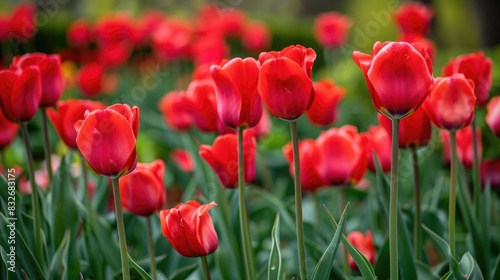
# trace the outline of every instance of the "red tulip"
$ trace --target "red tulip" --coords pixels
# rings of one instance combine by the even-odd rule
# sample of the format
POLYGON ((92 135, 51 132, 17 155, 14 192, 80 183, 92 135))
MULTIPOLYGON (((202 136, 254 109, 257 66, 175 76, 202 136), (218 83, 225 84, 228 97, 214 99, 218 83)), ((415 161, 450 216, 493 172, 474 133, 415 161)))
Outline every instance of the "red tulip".
POLYGON ((89 63, 81 68, 78 74, 77 81, 80 88, 84 96, 89 97, 95 96, 99 94, 103 91, 104 75, 104 68, 100 64, 96 63, 89 63))
POLYGON ((238 9, 234 8, 232 9, 225 9, 221 17, 221 22, 224 34, 227 36, 241 36, 243 32, 244 28, 246 24, 246 15, 243 10, 238 9))
POLYGON ((337 120, 338 110, 338 105, 345 95, 345 88, 335 85, 331 80, 325 79, 320 81, 313 84, 315 95, 314 100, 311 106, 307 111, 307 115, 310 121, 315 124, 327 126, 333 123, 337 120))
MULTIPOLYGON (((376 250, 373 241, 372 232, 368 231, 364 234, 358 231, 353 231, 348 234, 347 238, 353 245, 355 247, 363 254, 372 265, 375 263, 376 254, 376 250)), ((349 264, 352 270, 359 271, 359 269, 356 264, 351 255, 348 255, 349 264)))
POLYGON ((431 60, 432 61, 434 61, 436 50, 436 48, 434 44, 430 39, 426 38, 422 35, 415 33, 404 33, 399 36, 398 42, 399 41, 401 41, 411 43, 416 43, 414 42, 421 44, 423 48, 426 52, 431 60))
POLYGON ((127 61, 131 53, 131 47, 129 43, 125 42, 118 42, 114 43, 107 43, 100 46, 99 53, 100 60, 103 65, 107 67, 117 68, 124 65, 127 61))
POLYGON ((136 147, 136 143, 139 127, 139 118, 140 110, 135 105, 132 109, 128 104, 115 104, 103 110, 96 110, 87 114, 83 120, 79 120, 74 126, 78 132, 76 140, 77 147, 93 169, 98 174, 110 177, 119 177, 130 173, 135 167, 137 162, 136 147))
POLYGON ((369 163, 368 167, 372 172, 376 172, 376 167, 373 156, 374 151, 380 164, 383 172, 387 172, 391 170, 391 155, 392 157, 391 148, 391 144, 392 142, 391 137, 385 129, 381 126, 371 126, 368 131, 360 134, 362 142, 365 148, 367 160, 369 163))
POLYGON ((1 109, 0 112, 0 132, 1 130, 0 137, 0 150, 4 149, 12 143, 17 135, 19 129, 19 125, 16 123, 9 121, 4 115, 1 109))
POLYGON ((329 185, 340 186, 348 184, 355 185, 363 176, 366 170, 368 163, 365 150, 361 143, 361 140, 356 128, 349 125, 338 128, 332 128, 320 134, 316 142, 321 155, 317 163, 319 172, 322 177, 329 185))
POLYGON ((196 34, 202 36, 212 33, 222 33, 223 29, 222 24, 221 15, 226 12, 220 8, 214 3, 208 3, 210 4, 205 4, 201 7, 196 16, 196 20, 194 29, 196 34))
POLYGON ((259 122, 255 126, 250 129, 253 133, 256 139, 260 139, 265 137, 270 134, 272 123, 269 114, 266 109, 263 109, 262 114, 262 116, 259 122))
POLYGON ((10 18, 9 18, 6 16, 0 15, 0 42, 4 41, 4 40, 8 39, 9 31, 9 26, 10 18))
POLYGON ((172 151, 171 156, 176 165, 183 171, 186 172, 193 172, 195 168, 195 164, 193 159, 191 155, 188 151, 180 149, 176 149, 172 151))
POLYGON ((401 118, 410 114, 414 111, 423 103, 427 96, 434 81, 432 74, 432 62, 421 45, 417 43, 410 44, 405 42, 386 42, 384 43, 376 42, 371 56, 357 51, 353 51, 353 58, 355 62, 361 69, 363 73, 372 98, 373 105, 380 113, 385 115, 390 118, 401 118))
POLYGON ((35 7, 29 4, 21 4, 16 7, 12 14, 9 25, 9 30, 8 37, 12 38, 22 42, 26 42, 34 36, 37 31, 37 26, 36 28, 34 19, 35 15, 35 7))
POLYGON ((337 12, 324 12, 316 17, 314 25, 314 34, 319 44, 326 48, 337 48, 341 46, 346 41, 348 36, 348 32, 352 25, 351 21, 348 17, 337 12))
MULTIPOLYGON (((429 142, 431 138, 432 131, 431 122, 424 109, 421 107, 409 116, 405 118, 400 120, 399 125, 399 148, 419 147, 426 146, 429 142)), ((392 139, 392 121, 379 113, 378 118, 379 122, 384 128, 392 139)))
POLYGON ((491 98, 487 106, 487 109, 486 122, 490 128, 494 133, 497 137, 500 137, 500 96, 496 96, 496 97, 491 98))
POLYGON ((40 105, 42 107, 46 107, 54 105, 61 96, 64 89, 64 78, 61 69, 61 62, 60 55, 57 54, 53 55, 49 55, 41 53, 31 53, 20 56, 14 57, 13 64, 11 67, 13 70, 22 69, 33 66, 38 66, 40 72, 42 97, 40 105))
POLYGON ((167 238, 174 249, 180 254, 186 257, 196 257, 209 255, 217 249, 218 245, 218 238, 211 217, 208 212, 212 207, 217 206, 215 202, 203 205, 196 201, 189 201, 186 203, 181 203, 171 209, 160 211, 160 220, 163 235, 167 238))
POLYGON ((270 46, 271 40, 271 34, 268 28, 264 23, 260 22, 250 22, 245 28, 242 35, 242 42, 243 48, 247 51, 251 53, 258 53, 265 50, 270 46))
MULTIPOLYGON (((457 154, 458 158, 464 167, 470 169, 473 165, 473 156, 472 129, 469 125, 463 129, 461 129, 456 132, 457 154)), ((449 164, 450 162, 449 132, 445 130, 441 130, 440 135, 443 145, 443 160, 445 164, 449 164)), ((479 128, 476 131, 477 142, 477 146, 479 161, 481 161, 482 151, 481 132, 479 128)))
POLYGON ((403 33, 416 33, 423 36, 427 33, 433 16, 433 12, 432 9, 418 2, 409 2, 400 6, 398 10, 395 13, 395 19, 398 23, 399 27, 403 33))
POLYGON ((229 48, 226 43, 224 37, 218 33, 208 34, 198 38, 192 43, 191 48, 191 54, 196 66, 208 63, 209 64, 220 64, 223 59, 227 56, 229 52, 229 48))
POLYGON ((257 87, 259 68, 257 61, 252 58, 235 58, 221 66, 215 65, 211 67, 211 74, 216 88, 217 108, 219 118, 228 126, 234 128, 246 128, 255 126, 259 121, 262 115, 262 102, 257 87))
POLYGON ((61 139, 70 149, 77 149, 76 139, 77 137, 77 132, 75 128, 75 123, 79 120, 83 120, 86 112, 103 109, 104 106, 101 103, 88 100, 81 100, 71 99, 63 101, 57 101, 57 111, 51 108, 47 109, 48 116, 61 139))
POLYGON ((165 166, 162 160, 156 160, 151 163, 137 163, 136 167, 133 171, 119 179, 119 188, 122 206, 134 214, 141 216, 148 216, 161 209, 166 200, 166 190, 164 186, 164 180, 165 166))
POLYGON ((135 23, 133 27, 134 31, 132 35, 133 39, 133 42, 136 47, 141 47, 149 44, 153 33, 164 20, 165 17, 163 13, 157 10, 150 10, 143 14, 135 23))
POLYGON ((93 28, 90 22, 84 19, 73 21, 68 28, 66 36, 68 43, 73 46, 80 47, 84 47, 88 45, 93 39, 94 34, 93 33, 93 28))
MULTIPOLYGON (((308 191, 314 191, 320 188, 328 185, 328 183, 323 180, 319 173, 317 164, 320 157, 320 152, 314 140, 310 139, 307 139, 300 142, 299 145, 300 165, 301 169, 300 173, 301 177, 301 186, 303 190, 308 191)), ((290 173, 293 178, 294 175, 294 171, 293 154, 291 142, 283 147, 283 153, 290 167, 290 173)))
POLYGON ((96 37, 97 41, 101 44, 115 43, 120 42, 124 42, 133 43, 133 34, 132 19, 126 14, 116 14, 101 18, 95 25, 95 29, 96 37))
POLYGON ((159 104, 159 108, 163 115, 165 121, 172 129, 177 130, 185 130, 189 129, 192 124, 192 118, 188 111, 187 106, 189 106, 189 101, 184 91, 174 91, 168 93, 161 99, 159 104))
POLYGON ((441 77, 436 79, 436 83, 432 88, 429 96, 423 106, 427 113, 433 124, 439 128, 449 130, 458 130, 470 124, 474 115, 474 107, 476 100, 474 93, 474 84, 472 80, 468 80, 461 74, 455 74, 448 77, 441 77))
POLYGON ((492 83, 492 60, 484 56, 482 52, 468 54, 459 56, 449 61, 443 68, 443 74, 446 76, 450 76, 455 73, 462 73, 467 79, 471 79, 475 85, 474 90, 476 97, 476 107, 483 107, 487 102, 492 83))
POLYGON ((279 52, 265 52, 260 54, 259 61, 261 64, 261 69, 259 73, 258 89, 262 99, 272 114, 279 118, 287 120, 295 120, 303 114, 312 104, 314 97, 314 90, 312 84, 312 68, 316 55, 313 49, 298 45, 287 47, 279 52))
MULTIPOLYGON (((218 177, 223 186, 227 188, 236 188, 238 177, 238 171, 237 136, 234 134, 226 134, 216 138, 212 146, 205 145, 201 145, 199 153, 202 158, 210 165, 218 177)), ((251 131, 244 131, 243 141, 244 149, 244 172, 245 182, 249 183, 253 181, 255 177, 255 159, 256 143, 251 131)))
POLYGON ((40 73, 38 66, 29 66, 21 70, 15 72, 11 70, 0 70, 0 105, 6 118, 12 122, 28 122, 34 117, 42 99, 40 73))
POLYGON ((160 23, 156 28, 152 35, 152 46, 157 57, 161 60, 171 60, 188 57, 190 44, 192 40, 192 29, 189 23, 180 20, 168 19, 160 23))
POLYGON ((484 160, 481 164, 481 176, 483 187, 487 184, 490 184, 491 189, 500 189, 500 160, 496 159, 487 159, 489 160, 484 160))

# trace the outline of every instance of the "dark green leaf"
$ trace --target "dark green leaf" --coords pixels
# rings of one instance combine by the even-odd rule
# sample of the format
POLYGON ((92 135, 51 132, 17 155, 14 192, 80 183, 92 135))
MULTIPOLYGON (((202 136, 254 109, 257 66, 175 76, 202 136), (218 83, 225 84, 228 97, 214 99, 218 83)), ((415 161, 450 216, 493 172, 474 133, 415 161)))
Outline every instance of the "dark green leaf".
POLYGON ((198 267, 198 264, 193 264, 181 268, 172 273, 168 278, 168 280, 184 280, 188 278, 198 267))
POLYGON ((129 254, 127 254, 128 256, 129 261, 132 267, 141 275, 142 279, 153 280, 153 278, 141 267, 131 258, 129 254))
POLYGON ((280 221, 280 217, 277 212, 276 217, 274 224, 272 228, 272 243, 270 252, 269 256, 268 267, 268 271, 267 280, 279 280, 281 276, 281 262, 280 239, 279 229, 280 221))

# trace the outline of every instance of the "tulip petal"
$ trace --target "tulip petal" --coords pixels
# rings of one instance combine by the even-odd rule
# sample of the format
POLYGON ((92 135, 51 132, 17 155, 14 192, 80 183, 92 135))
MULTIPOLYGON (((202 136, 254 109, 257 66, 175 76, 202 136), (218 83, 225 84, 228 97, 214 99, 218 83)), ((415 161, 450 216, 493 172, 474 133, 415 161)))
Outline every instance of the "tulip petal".
POLYGON ((14 113, 18 117, 20 121, 28 121, 32 119, 36 113, 40 104, 41 98, 41 86, 40 73, 38 67, 31 66, 24 69, 18 78, 13 88, 11 99, 11 104, 14 113))
POLYGON ((219 116, 224 123, 229 126, 234 128, 238 127, 239 118, 242 106, 242 98, 240 94, 239 90, 237 86, 233 81, 231 75, 227 72, 220 66, 212 66, 211 71, 211 75, 214 81, 216 87, 217 109, 219 116))

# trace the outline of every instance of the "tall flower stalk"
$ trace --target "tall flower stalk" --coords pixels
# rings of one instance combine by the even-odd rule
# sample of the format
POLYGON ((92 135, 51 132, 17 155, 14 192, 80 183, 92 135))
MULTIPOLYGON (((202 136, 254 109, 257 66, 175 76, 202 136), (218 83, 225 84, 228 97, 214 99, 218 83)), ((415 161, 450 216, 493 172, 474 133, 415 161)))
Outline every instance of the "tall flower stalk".
POLYGON ((399 157, 399 124, 400 120, 397 118, 392 119, 392 145, 391 152, 392 156, 391 163, 390 196, 389 217, 389 230, 390 264, 390 279, 398 279, 398 246, 397 242, 398 238, 397 223, 398 192, 398 179, 399 157))
POLYGON ((421 227, 421 212, 420 189, 419 166, 417 150, 417 146, 411 146, 411 152, 413 161, 414 181, 415 214, 414 223, 414 239, 415 259, 420 261, 421 255, 422 246, 421 227))
POLYGON ((128 256, 127 250, 126 239, 124 224, 120 197, 119 184, 119 178, 113 178, 112 181, 113 192, 115 205, 115 209, 119 239, 120 255, 121 262, 122 268, 122 276, 124 280, 130 280, 130 276, 128 256))
POLYGON ((456 131, 450 131, 450 151, 451 155, 450 178, 449 203, 449 223, 448 221, 449 229, 449 238, 450 252, 452 256, 455 256, 455 226, 456 204, 456 195, 457 173, 457 162, 456 137, 456 131))
POLYGON ((47 114, 47 109, 48 108, 45 107, 41 108, 42 114, 42 126, 43 142, 45 155, 46 167, 49 180, 49 182, 52 182, 53 174, 52 170, 51 155, 50 142, 49 140, 47 120, 48 119, 47 114))

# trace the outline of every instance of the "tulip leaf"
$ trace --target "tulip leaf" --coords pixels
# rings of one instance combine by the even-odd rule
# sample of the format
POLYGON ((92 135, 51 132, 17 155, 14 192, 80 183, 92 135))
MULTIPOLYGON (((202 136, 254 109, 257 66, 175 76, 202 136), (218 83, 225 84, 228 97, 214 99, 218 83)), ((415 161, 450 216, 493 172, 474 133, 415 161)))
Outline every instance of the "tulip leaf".
POLYGON ((49 279, 51 278, 68 279, 67 271, 68 267, 67 259, 69 246, 70 242, 70 230, 66 230, 62 240, 59 246, 52 257, 50 265, 50 272, 49 279))
POLYGON ((330 243, 324 253, 315 267, 311 279, 316 280, 327 279, 329 278, 335 256, 339 246, 343 232, 349 206, 348 202, 341 216, 339 224, 330 243))
POLYGON ((377 253, 376 263, 374 268, 377 276, 380 279, 389 279, 390 277, 390 268, 388 264, 390 263, 389 239, 387 238, 377 253))
POLYGON ((281 275, 281 262, 280 239, 280 233, 279 229, 280 223, 280 217, 277 212, 275 221, 272 228, 272 243, 269 258, 267 280, 276 280, 280 279, 281 275))
POLYGON ((168 280, 182 280, 186 279, 198 268, 198 264, 193 264, 181 268, 172 273, 168 278, 168 280))
POLYGON ((383 172, 379 161, 377 155, 376 157, 376 153, 373 153, 373 161, 375 162, 376 174, 376 187, 377 195, 376 195, 379 206, 379 209, 383 211, 385 217, 388 221, 389 215, 388 209, 389 201, 389 184, 386 177, 385 177, 383 172))
POLYGON ((410 234, 403 219, 403 214, 400 208, 398 206, 397 220, 397 224, 398 232, 397 236, 398 240, 398 249, 400 272, 400 277, 403 279, 417 279, 417 271, 415 266, 415 262, 413 258, 414 254, 412 248, 410 234))
POLYGON ((471 252, 466 252, 462 257, 462 258, 459 264, 459 271, 463 276, 464 274, 466 279, 475 280, 482 280, 484 279, 480 268, 479 267, 477 263, 470 253, 471 252))
MULTIPOLYGON (((364 279, 371 280, 376 280, 375 272, 371 264, 361 252, 355 247, 351 243, 343 233, 342 235, 342 242, 353 259, 357 265, 364 279)), ((334 230, 338 229, 338 225, 334 218, 329 211, 325 207, 328 216, 333 226, 334 230)))
POLYGON ((496 260, 495 265, 493 270, 492 279, 500 279, 500 256, 498 256, 496 260))
POLYGON ((139 273, 142 278, 142 279, 153 280, 153 278, 140 266, 131 258, 129 254, 127 254, 128 256, 129 261, 132 267, 139 273))

